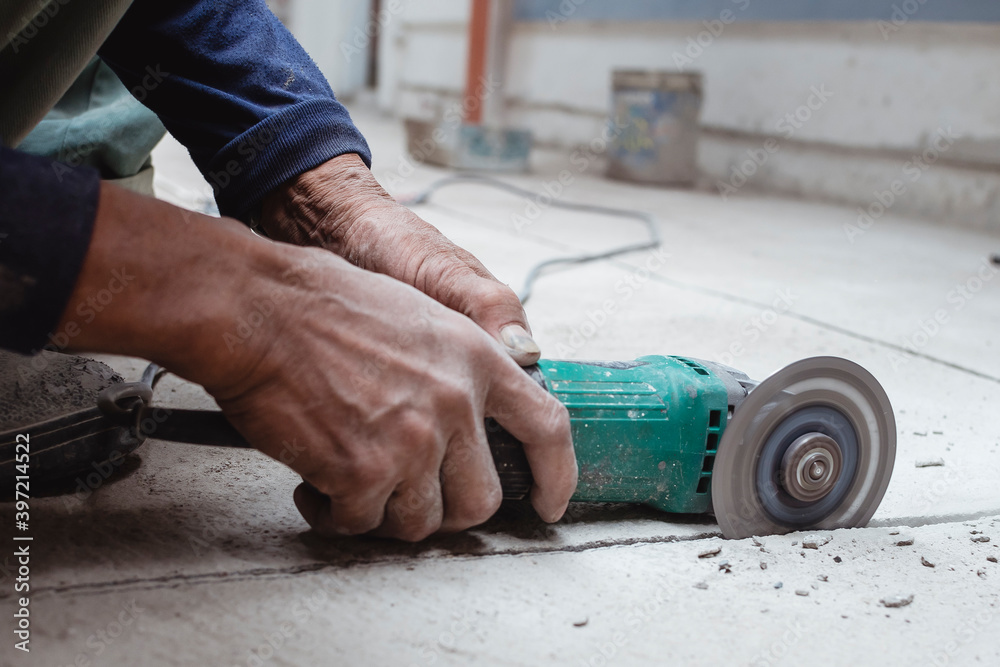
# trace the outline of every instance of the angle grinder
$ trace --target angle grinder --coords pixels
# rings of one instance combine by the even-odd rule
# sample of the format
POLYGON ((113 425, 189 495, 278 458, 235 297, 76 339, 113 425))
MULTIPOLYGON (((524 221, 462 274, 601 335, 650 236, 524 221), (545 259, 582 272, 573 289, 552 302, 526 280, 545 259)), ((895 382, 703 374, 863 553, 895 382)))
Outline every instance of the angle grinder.
MULTIPOLYGON (((895 457, 896 424, 887 395, 872 375, 850 360, 821 356, 795 362, 759 383, 729 366, 687 357, 653 355, 629 361, 544 360, 526 370, 568 408, 580 479, 573 501, 642 503, 670 513, 714 513, 725 538, 737 538, 810 529, 828 529, 862 526, 873 516, 888 486, 895 457)), ((153 388, 163 369, 150 365, 140 382, 126 383, 104 364, 74 356, 46 352, 41 365, 0 351, 0 395, 10 407, 0 411, 0 484, 12 490, 17 476, 30 476, 33 491, 46 486, 57 488, 133 451, 147 439, 233 447, 249 446, 220 412, 152 407, 153 388), (71 411, 48 393, 71 393, 71 411), (24 461, 23 435, 30 435, 30 460, 24 461)), ((521 444, 491 419, 485 429, 506 499, 524 498, 533 482, 521 444)))

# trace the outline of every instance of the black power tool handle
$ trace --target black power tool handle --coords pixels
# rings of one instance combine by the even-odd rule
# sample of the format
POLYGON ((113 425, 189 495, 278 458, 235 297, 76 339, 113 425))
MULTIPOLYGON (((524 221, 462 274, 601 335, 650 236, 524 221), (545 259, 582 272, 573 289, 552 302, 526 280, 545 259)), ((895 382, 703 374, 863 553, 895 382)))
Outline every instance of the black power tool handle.
MULTIPOLYGON (((139 413, 137 427, 143 437, 173 442, 211 446, 238 448, 253 448, 246 440, 230 423, 221 411, 164 408, 143 406, 139 413)), ((529 465, 520 442, 490 417, 484 422, 487 438, 498 474, 505 499, 523 499, 530 490, 533 481, 529 465)))

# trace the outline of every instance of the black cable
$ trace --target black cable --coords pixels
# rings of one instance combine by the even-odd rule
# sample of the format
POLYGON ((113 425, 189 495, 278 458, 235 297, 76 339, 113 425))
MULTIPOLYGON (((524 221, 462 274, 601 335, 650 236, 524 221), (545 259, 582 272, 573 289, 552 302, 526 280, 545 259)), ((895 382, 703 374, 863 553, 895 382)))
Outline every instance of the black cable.
POLYGON ((526 303, 531 296, 534 284, 543 271, 549 267, 561 264, 580 264, 613 257, 627 253, 658 248, 662 243, 657 219, 651 214, 642 211, 563 201, 549 195, 535 192, 516 186, 492 177, 470 173, 463 173, 439 179, 411 198, 399 198, 400 202, 409 205, 417 205, 427 203, 432 194, 443 187, 463 183, 470 183, 484 185, 505 191, 515 195, 530 199, 546 196, 551 200, 549 205, 559 208, 587 213, 630 218, 643 222, 649 233, 648 240, 615 248, 611 250, 597 253, 550 259, 534 265, 527 274, 521 292, 517 295, 522 303, 526 303))

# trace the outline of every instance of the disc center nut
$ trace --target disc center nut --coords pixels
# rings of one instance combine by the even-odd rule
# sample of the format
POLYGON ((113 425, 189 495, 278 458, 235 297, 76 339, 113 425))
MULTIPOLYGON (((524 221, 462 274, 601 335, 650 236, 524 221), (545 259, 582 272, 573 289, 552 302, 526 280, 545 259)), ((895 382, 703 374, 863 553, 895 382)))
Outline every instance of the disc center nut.
POLYGON ((842 465, 842 455, 840 447, 834 439, 822 433, 812 432, 798 437, 788 448, 782 458, 782 485, 791 496, 803 502, 813 502, 822 498, 832 490, 839 476, 842 465))

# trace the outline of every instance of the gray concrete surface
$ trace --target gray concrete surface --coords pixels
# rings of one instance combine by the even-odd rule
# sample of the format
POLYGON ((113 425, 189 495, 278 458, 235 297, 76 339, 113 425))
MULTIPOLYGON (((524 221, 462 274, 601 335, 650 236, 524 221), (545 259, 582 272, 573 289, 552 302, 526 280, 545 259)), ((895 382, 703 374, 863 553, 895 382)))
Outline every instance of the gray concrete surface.
MULTIPOLYGON (((296 475, 261 455, 149 441, 120 475, 74 495, 33 500, 33 653, 22 656, 5 638, 0 654, 4 665, 539 665, 687 664, 696 665, 983 665, 1000 664, 1000 564, 1000 487, 1000 356, 1000 278, 983 261, 1000 243, 996 236, 887 215, 852 241, 845 228, 858 217, 848 208, 777 199, 739 198, 724 202, 712 194, 637 187, 603 180, 596 160, 583 170, 555 155, 539 155, 536 173, 510 180, 539 191, 564 168, 574 176, 562 198, 643 209, 659 215, 668 259, 646 275, 649 252, 555 272, 541 278, 527 312, 546 356, 626 359, 649 353, 675 353, 726 361, 759 378, 807 355, 833 354, 859 361, 883 383, 895 407, 899 436, 896 470, 884 501, 869 528, 835 531, 819 550, 802 548, 803 534, 723 542, 711 517, 674 517, 637 507, 574 506, 565 521, 548 528, 521 505, 505 506, 493 521, 466 534, 409 546, 359 538, 323 542, 307 531, 291 501, 296 475), (912 596, 906 607, 886 608, 880 600, 912 596), (917 468, 917 461, 941 457, 944 466, 917 468), (697 558, 711 545, 722 547, 715 558, 697 558), (615 313, 600 312, 611 299, 615 313)), ((542 208, 538 217, 517 198, 474 186, 443 190, 418 211, 517 289, 529 265, 552 256, 601 249, 642 237, 636 224, 542 208)), ((397 194, 417 190, 445 172, 406 163, 396 122, 355 112, 378 157, 374 171, 397 194)), ((165 196, 203 207, 205 190, 174 145, 158 150, 160 173, 172 184, 165 196)), ((171 377, 158 388, 158 402, 178 408, 212 405, 201 389, 171 377)), ((128 378, 138 377, 141 360, 106 358, 128 378)), ((0 593, 5 609, 12 605, 11 571, 5 568, 0 593)), ((2 504, 3 526, 12 524, 12 508, 2 504)))

